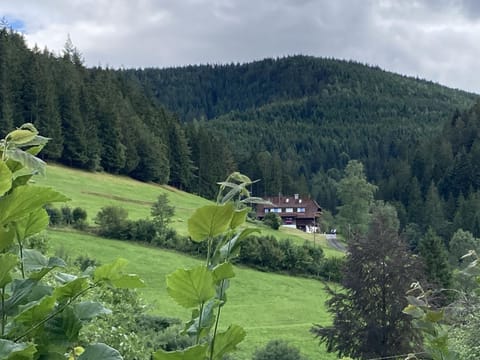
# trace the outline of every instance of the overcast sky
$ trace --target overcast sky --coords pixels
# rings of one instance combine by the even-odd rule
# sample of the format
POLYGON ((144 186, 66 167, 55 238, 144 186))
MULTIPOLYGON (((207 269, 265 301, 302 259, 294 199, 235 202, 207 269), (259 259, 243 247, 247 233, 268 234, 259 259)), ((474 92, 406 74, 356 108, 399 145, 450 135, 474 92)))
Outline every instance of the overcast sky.
POLYGON ((348 59, 379 66, 387 70, 431 80, 452 87, 480 93, 480 1, 473 0, 275 0, 29 0, 0 0, 0 17, 5 17, 11 26, 24 33, 29 45, 47 46, 52 52, 59 53, 63 47, 68 35, 83 55, 87 66, 136 67, 162 67, 192 64, 243 62, 270 57, 300 54, 348 59))

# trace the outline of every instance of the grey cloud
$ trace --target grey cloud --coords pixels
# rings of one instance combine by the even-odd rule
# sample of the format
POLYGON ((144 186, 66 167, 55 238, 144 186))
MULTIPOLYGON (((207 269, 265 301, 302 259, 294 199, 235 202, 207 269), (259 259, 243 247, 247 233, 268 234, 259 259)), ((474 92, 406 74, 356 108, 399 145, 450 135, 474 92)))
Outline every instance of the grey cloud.
POLYGON ((185 64, 242 62, 269 57, 302 54, 350 59, 382 67, 388 70, 421 77, 452 86, 480 92, 480 75, 476 74, 476 60, 480 55, 479 34, 480 2, 473 0, 431 0, 417 1, 371 0, 148 0, 133 1, 125 0, 73 0, 68 2, 57 0, 21 0, 0 3, 0 14, 8 14, 24 21, 27 39, 31 44, 38 42, 40 47, 46 46, 59 52, 68 34, 83 54, 88 65, 103 65, 133 67, 187 65, 185 64))

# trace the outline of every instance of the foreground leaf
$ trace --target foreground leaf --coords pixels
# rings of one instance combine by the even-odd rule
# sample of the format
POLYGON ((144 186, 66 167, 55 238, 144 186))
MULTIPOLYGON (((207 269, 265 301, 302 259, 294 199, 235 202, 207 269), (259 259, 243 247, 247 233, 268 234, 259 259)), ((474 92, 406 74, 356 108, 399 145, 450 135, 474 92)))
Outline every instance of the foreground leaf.
POLYGON ((237 325, 230 325, 226 331, 222 333, 218 333, 215 339, 214 348, 213 359, 221 360, 225 354, 235 350, 237 345, 245 338, 246 334, 243 328, 237 325))
POLYGON ((163 350, 159 350, 153 354, 153 359, 156 360, 204 360, 206 357, 207 344, 199 344, 192 347, 179 351, 168 352, 163 350))
POLYGON ((85 301, 74 305, 73 309, 77 317, 81 320, 90 320, 98 316, 103 315, 107 315, 112 313, 112 311, 104 307, 101 303, 97 302, 89 301, 85 301))
POLYGON ((38 323, 46 318, 54 308, 56 300, 54 296, 48 296, 39 301, 33 302, 33 304, 29 305, 19 314, 14 318, 17 322, 32 326, 38 323))
POLYGON ((12 191, 11 193, 3 197, 0 203, 0 225, 7 224, 12 221, 20 220, 30 213, 47 204, 53 202, 63 202, 69 200, 66 196, 48 187, 30 186, 20 186, 12 191))
POLYGON ((0 254, 0 288, 3 288, 4 286, 12 281, 12 278, 10 272, 11 271, 15 268, 19 260, 17 256, 13 254, 0 254))
POLYGON ((7 360, 29 360, 33 359, 36 349, 33 344, 18 343, 8 340, 0 339, 0 359, 7 360))
POLYGON ((1 196, 9 190, 12 186, 12 174, 10 170, 4 161, 0 160, 0 196, 1 196))
POLYGON ((204 266, 199 266, 190 270, 180 269, 167 276, 167 291, 172 298, 180 305, 186 308, 192 308, 204 303, 215 295, 215 290, 212 273, 204 266))
POLYGON ((84 352, 76 359, 80 360, 123 360, 123 358, 118 351, 102 343, 91 345, 86 347, 84 352))
POLYGON ((21 240, 25 239, 42 231, 46 229, 49 223, 49 218, 48 214, 44 208, 38 208, 16 223, 17 233, 21 240))
POLYGON ((145 285, 142 279, 138 275, 132 274, 124 274, 123 272, 128 262, 127 260, 120 258, 112 263, 103 265, 95 269, 94 274, 94 282, 105 281, 115 287, 118 288, 130 289, 135 288, 144 287, 145 285))
POLYGON ((12 224, 12 226, 1 226, 0 224, 0 252, 6 249, 11 246, 15 239, 15 228, 12 224))
POLYGON ((194 241, 199 242, 211 237, 214 237, 226 231, 230 224, 234 211, 234 207, 232 203, 228 203, 224 205, 208 205, 197 209, 188 221, 188 228, 189 234, 194 241))

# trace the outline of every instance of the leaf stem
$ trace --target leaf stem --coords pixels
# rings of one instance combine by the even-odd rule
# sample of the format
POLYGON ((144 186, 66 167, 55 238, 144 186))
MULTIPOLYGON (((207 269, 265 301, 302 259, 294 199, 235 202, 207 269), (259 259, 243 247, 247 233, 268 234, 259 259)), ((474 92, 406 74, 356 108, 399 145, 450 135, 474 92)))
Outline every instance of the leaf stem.
POLYGON ((204 302, 202 302, 200 306, 199 320, 198 329, 196 336, 196 344, 199 344, 200 339, 200 335, 202 327, 202 321, 204 305, 204 302))
POLYGON ((25 280, 24 260, 23 251, 23 246, 22 242, 20 238, 20 234, 19 233, 17 224, 15 222, 15 228, 17 241, 19 245, 20 255, 20 267, 23 280, 24 278, 25 280))
POLYGON ((2 338, 4 335, 7 317, 5 309, 5 285, 1 290, 1 332, 2 338))
MULTIPOLYGON (((217 315, 216 317, 214 330, 211 342, 209 360, 212 360, 214 352, 216 336, 220 317, 223 304, 219 304, 217 311, 217 315)), ((225 280, 222 280, 220 286, 221 286, 220 291, 220 299, 223 297, 224 293, 224 286, 225 280)))

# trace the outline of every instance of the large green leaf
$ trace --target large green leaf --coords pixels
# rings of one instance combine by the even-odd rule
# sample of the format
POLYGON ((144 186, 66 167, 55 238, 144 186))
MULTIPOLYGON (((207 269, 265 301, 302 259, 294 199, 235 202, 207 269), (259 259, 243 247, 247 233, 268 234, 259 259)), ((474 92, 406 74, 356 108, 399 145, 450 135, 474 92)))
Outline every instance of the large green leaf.
POLYGON ((15 342, 3 339, 0 339, 0 359, 5 360, 32 360, 36 351, 35 345, 32 344, 20 343, 15 342))
POLYGON ((138 275, 134 274, 124 274, 119 277, 120 278, 113 279, 112 278, 111 283, 114 287, 124 289, 132 289, 145 287, 145 283, 144 282, 138 275))
POLYGON ((216 283, 220 282, 221 280, 228 279, 235 277, 235 275, 232 264, 228 262, 224 262, 224 263, 217 265, 213 270, 213 275, 215 284, 216 283))
POLYGON ((0 288, 3 288, 4 286, 12 281, 12 277, 10 272, 15 268, 18 263, 19 259, 16 255, 7 253, 8 254, 0 254, 0 288))
POLYGON ((38 131, 35 129, 16 129, 11 132, 7 135, 5 139, 9 142, 11 142, 18 145, 25 144, 31 141, 38 135, 38 131))
POLYGON ((79 277, 63 285, 58 287, 54 290, 54 294, 59 301, 67 298, 72 298, 77 295, 89 288, 89 279, 85 277, 79 277))
POLYGON ((246 334, 243 328, 237 325, 230 325, 226 331, 222 333, 218 333, 215 339, 213 357, 213 359, 218 360, 222 360, 223 356, 229 352, 234 351, 239 343, 245 338, 246 334))
POLYGON ((206 353, 208 345, 206 344, 199 344, 192 347, 187 348, 187 349, 169 352, 163 350, 159 350, 153 354, 153 359, 156 360, 202 360, 206 359, 206 353))
POLYGON ((114 279, 118 279, 122 274, 128 263, 127 259, 119 258, 114 261, 114 262, 97 267, 94 272, 94 281, 102 281, 100 280, 110 281, 114 279))
POLYGON ((10 247, 14 241, 16 235, 15 228, 13 225, 9 226, 10 225, 4 226, 0 225, 0 252, 10 247))
POLYGON ((65 267, 66 263, 60 258, 54 257, 48 259, 42 254, 38 251, 33 249, 24 249, 23 253, 24 257, 24 269, 29 273, 29 278, 36 280, 40 280, 44 276, 53 269, 57 267, 65 267))
POLYGON ((204 303, 215 295, 215 291, 212 272, 208 270, 205 266, 199 266, 192 269, 179 269, 167 276, 166 282, 169 295, 180 305, 186 308, 193 308, 203 303, 204 303))
POLYGON ((120 258, 111 263, 103 265, 95 269, 94 274, 94 282, 104 281, 110 284, 115 287, 120 288, 136 288, 145 286, 144 282, 138 276, 134 274, 124 274, 123 272, 128 262, 127 260, 120 258))
POLYGON ((19 186, 21 186, 26 185, 33 175, 31 174, 26 174, 24 175, 16 176, 13 181, 12 183, 12 187, 15 188, 19 186))
POLYGON ((17 233, 21 240, 25 239, 46 229, 49 223, 49 218, 48 214, 44 208, 38 208, 32 212, 27 216, 16 222, 17 233))
POLYGON ((74 312, 71 306, 67 306, 62 312, 46 322, 43 335, 47 338, 49 345, 59 344, 64 345, 69 345, 69 343, 78 343, 79 333, 83 323, 81 321, 74 312))
POLYGON ((5 308, 7 313, 12 313, 17 306, 25 304, 32 301, 38 300, 46 294, 40 294, 42 296, 36 297, 37 293, 33 293, 35 288, 37 287, 38 282, 34 280, 30 279, 15 279, 12 283, 11 287, 12 291, 11 296, 6 300, 5 304, 5 308))
POLYGON ((46 163, 44 161, 29 153, 21 150, 17 148, 6 151, 9 159, 21 164, 23 168, 28 169, 33 172, 45 176, 46 163))
POLYGON ((247 215, 250 210, 250 208, 245 208, 241 210, 234 211, 231 221, 230 226, 231 229, 234 229, 244 224, 246 220, 247 215))
POLYGON ((4 161, 0 160, 0 196, 1 196, 8 191, 9 191, 12 186, 12 174, 10 170, 4 161))
POLYGON ((100 315, 108 314, 112 314, 112 311, 104 307, 101 303, 92 301, 84 301, 74 305, 73 309, 75 313, 80 320, 90 320, 100 315))
POLYGON ((3 197, 0 203, 0 226, 8 223, 12 221, 17 221, 25 217, 32 212, 51 202, 63 202, 69 200, 66 196, 48 187, 28 186, 21 186, 16 188, 9 194, 3 197))
POLYGON ((188 221, 188 228, 189 234, 193 241, 200 242, 210 237, 216 236, 226 231, 230 224, 234 211, 234 207, 232 203, 228 203, 224 205, 208 205, 197 209, 188 221))
POLYGON ((16 321, 27 325, 34 325, 45 319, 50 313, 53 309, 55 305, 56 300, 54 296, 47 296, 38 301, 36 301, 26 305, 25 307, 15 318, 16 321))
POLYGON ((100 344, 95 344, 87 346, 82 354, 78 358, 78 360, 124 360, 120 353, 116 350, 102 343, 98 343, 100 344))

